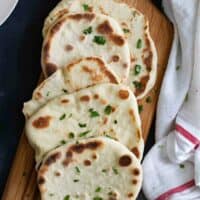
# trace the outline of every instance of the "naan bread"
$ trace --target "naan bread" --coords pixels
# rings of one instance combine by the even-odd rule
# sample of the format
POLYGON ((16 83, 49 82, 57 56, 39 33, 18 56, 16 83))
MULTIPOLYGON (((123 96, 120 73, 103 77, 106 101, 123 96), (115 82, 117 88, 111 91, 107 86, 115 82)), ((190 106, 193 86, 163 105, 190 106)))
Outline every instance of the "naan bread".
POLYGON ((128 76, 130 68, 130 57, 129 48, 127 42, 123 33, 120 27, 117 22, 113 19, 105 15, 100 14, 88 13, 81 13, 65 16, 58 20, 51 28, 45 38, 42 51, 42 65, 44 73, 48 76, 57 69, 65 66, 77 59, 93 56, 100 57, 107 65, 119 78, 121 82, 125 82, 128 76))
POLYGON ((140 159, 142 158, 144 144, 141 132, 141 123, 136 100, 130 89, 124 85, 108 84, 100 84, 95 86, 70 94, 60 96, 50 101, 29 118, 26 123, 26 134, 29 141, 35 150, 36 154, 36 161, 40 161, 44 154, 66 141, 75 140, 87 137, 102 135, 107 135, 117 140, 126 146, 140 159))
POLYGON ((98 137, 79 141, 79 143, 74 142, 60 147, 50 152, 43 162, 38 173, 38 184, 42 200, 48 200, 52 199, 57 200, 65 200, 67 199, 72 200, 107 200, 111 199, 116 200, 135 200, 141 188, 142 176, 142 169, 139 162, 133 154, 128 149, 118 142, 108 138, 102 137, 98 137))
POLYGON ((70 64, 65 67, 58 70, 48 78, 41 83, 34 91, 33 94, 32 99, 24 104, 23 112, 26 118, 28 118, 48 101, 58 96, 62 95, 66 93, 71 93, 81 89, 86 88, 90 86, 102 83, 119 83, 119 79, 106 65, 100 58, 94 57, 89 57, 80 59, 70 64))
POLYGON ((62 0, 49 15, 45 21, 43 30, 43 34, 45 37, 49 29, 52 25, 56 21, 61 17, 67 14, 71 13, 84 12, 88 12, 101 13, 113 17, 121 26, 124 31, 125 35, 128 40, 130 50, 131 60, 131 65, 128 83, 132 90, 135 94, 138 99, 143 98, 154 85, 156 80, 157 68, 157 54, 155 46, 153 41, 151 38, 149 30, 149 24, 146 18, 138 10, 134 9, 123 3, 118 0, 62 0))

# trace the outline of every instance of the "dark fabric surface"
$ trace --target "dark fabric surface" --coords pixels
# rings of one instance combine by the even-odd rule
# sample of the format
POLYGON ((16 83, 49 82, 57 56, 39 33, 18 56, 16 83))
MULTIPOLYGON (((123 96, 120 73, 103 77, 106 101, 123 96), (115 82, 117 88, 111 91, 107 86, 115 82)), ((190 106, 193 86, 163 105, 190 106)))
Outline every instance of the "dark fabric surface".
MULTIPOLYGON (((24 119, 21 111, 23 102, 29 99, 36 84, 41 71, 40 64, 40 55, 42 39, 41 35, 41 31, 44 19, 52 8, 55 6, 58 0, 20 0, 14 11, 7 21, 0 27, 0 134, 1 138, 0 143, 0 196, 1 196, 15 153, 21 132, 22 132, 24 124, 24 119)), ((146 146, 145 153, 153 145, 154 129, 153 126, 146 146)), ((158 0, 153 1, 160 7, 160 1, 158 0)), ((141 194, 139 198, 140 200, 144 199, 141 194)))

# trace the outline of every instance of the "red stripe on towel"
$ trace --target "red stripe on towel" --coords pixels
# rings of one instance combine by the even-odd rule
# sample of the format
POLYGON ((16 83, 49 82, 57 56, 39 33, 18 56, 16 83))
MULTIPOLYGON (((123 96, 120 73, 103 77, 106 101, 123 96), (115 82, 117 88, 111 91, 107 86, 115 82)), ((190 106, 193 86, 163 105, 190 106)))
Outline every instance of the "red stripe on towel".
POLYGON ((161 195, 157 198, 154 200, 166 200, 172 195, 177 193, 182 192, 194 186, 195 186, 195 181, 193 180, 190 181, 184 184, 169 190, 169 191, 166 192, 161 195))
POLYGON ((189 132, 181 126, 178 124, 177 123, 175 127, 176 131, 177 131, 188 140, 192 143, 196 145, 199 145, 200 141, 200 140, 195 137, 189 132))

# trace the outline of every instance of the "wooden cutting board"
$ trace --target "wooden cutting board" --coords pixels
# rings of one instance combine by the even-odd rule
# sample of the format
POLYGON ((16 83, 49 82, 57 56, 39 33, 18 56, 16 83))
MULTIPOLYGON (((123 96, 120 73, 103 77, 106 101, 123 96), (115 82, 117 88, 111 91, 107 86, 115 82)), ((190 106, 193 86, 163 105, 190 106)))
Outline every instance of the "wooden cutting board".
MULTIPOLYGON (((163 77, 167 62, 168 58, 173 37, 173 30, 172 26, 165 16, 154 6, 150 0, 122 0, 132 6, 134 6, 140 10, 149 20, 150 24, 150 28, 151 34, 156 45, 157 50, 158 54, 158 75, 156 84, 152 91, 142 100, 138 104, 143 106, 143 110, 141 113, 142 123, 142 127, 144 139, 146 141, 155 112, 155 109, 159 93, 161 82, 163 77), (146 101, 147 96, 151 96, 152 101, 148 103, 146 101)), ((22 133, 16 154, 7 182, 3 195, 2 200, 35 200, 39 198, 36 182, 36 175, 34 157, 34 153, 27 141, 24 133, 22 133)), ((44 79, 41 76, 40 80, 44 79)))

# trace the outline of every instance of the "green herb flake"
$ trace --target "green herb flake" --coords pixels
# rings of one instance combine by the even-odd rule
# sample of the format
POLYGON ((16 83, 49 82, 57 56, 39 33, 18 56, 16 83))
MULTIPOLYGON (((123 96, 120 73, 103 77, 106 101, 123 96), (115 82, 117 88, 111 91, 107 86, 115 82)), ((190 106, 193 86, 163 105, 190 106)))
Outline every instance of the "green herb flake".
POLYGON ((112 169, 115 174, 119 174, 118 170, 114 167, 112 167, 112 169))
POLYGON ((83 32, 85 35, 93 33, 91 32, 93 31, 91 26, 89 26, 89 27, 83 30, 83 32))
POLYGON ((104 112, 107 116, 108 115, 112 112, 112 106, 108 105, 107 105, 104 110, 104 112))
POLYGON ((74 179, 73 182, 79 182, 79 179, 74 179))
POLYGON ((87 135, 87 134, 91 132, 92 131, 86 131, 81 133, 80 132, 79 137, 83 137, 87 135))
POLYGON ((183 168, 184 170, 185 166, 184 164, 180 164, 179 166, 182 170, 183 168))
POLYGON ((102 200, 104 199, 98 196, 97 196, 92 199, 94 200, 102 200))
POLYGON ((79 125, 78 123, 79 127, 83 128, 87 126, 87 124, 79 123, 79 125))
POLYGON ((180 65, 177 65, 176 68, 177 72, 180 68, 180 65))
POLYGON ((48 97, 50 93, 49 90, 46 95, 48 97))
POLYGON ((138 12, 134 11, 132 13, 133 17, 135 17, 137 13, 138 12))
POLYGON ((123 31, 125 33, 129 33, 131 31, 128 29, 124 28, 123 31))
POLYGON ((76 165, 75 169, 77 173, 80 173, 80 170, 76 165))
POLYGON ((75 134, 72 132, 71 131, 68 135, 69 138, 71 139, 75 137, 75 134))
POLYGON ((136 44, 137 49, 141 49, 142 47, 142 40, 140 39, 137 40, 137 46, 136 44))
POLYGON ((146 99, 146 103, 151 103, 152 101, 151 95, 150 97, 149 95, 146 99))
POLYGON ((106 169, 102 169, 102 172, 105 173, 108 171, 106 169))
POLYGON ((114 124, 117 124, 119 122, 116 120, 114 120, 114 124))
POLYGON ((60 116, 59 120, 61 120, 65 119, 66 115, 67 114, 62 114, 64 115, 60 116))
POLYGON ((72 116, 72 113, 70 113, 68 117, 69 118, 73 117, 72 116))
POLYGON ((141 65, 136 64, 134 70, 134 74, 136 75, 140 74, 142 66, 141 68, 141 65))
POLYGON ((95 191, 96 192, 100 192, 102 188, 101 187, 97 187, 95 191))
POLYGON ((70 200, 70 195, 66 195, 63 200, 70 200))
POLYGON ((143 105, 138 105, 138 110, 140 114, 143 110, 143 105))
POLYGON ((93 108, 90 108, 89 110, 90 114, 90 117, 94 118, 92 117, 96 117, 100 116, 98 112, 93 110, 93 108))
POLYGON ((104 45, 106 43, 106 39, 102 36, 94 36, 93 42, 94 42, 99 45, 104 45))
POLYGON ((62 89, 62 90, 64 93, 68 93, 68 92, 66 89, 62 89))
POLYGON ((142 83, 138 81, 133 81, 133 83, 136 89, 141 89, 142 87, 142 83))
POLYGON ((185 97, 185 102, 187 102, 189 98, 189 94, 187 93, 185 97))
POLYGON ((49 196, 51 196, 51 197, 55 195, 52 193, 50 193, 49 196))
POLYGON ((62 145, 66 144, 66 141, 65 140, 61 140, 60 142, 62 145))
POLYGON ((89 9, 89 5, 85 4, 82 4, 82 6, 84 10, 84 11, 88 11, 89 9))

